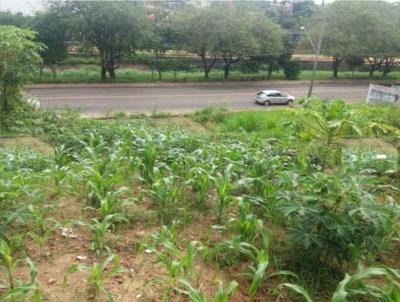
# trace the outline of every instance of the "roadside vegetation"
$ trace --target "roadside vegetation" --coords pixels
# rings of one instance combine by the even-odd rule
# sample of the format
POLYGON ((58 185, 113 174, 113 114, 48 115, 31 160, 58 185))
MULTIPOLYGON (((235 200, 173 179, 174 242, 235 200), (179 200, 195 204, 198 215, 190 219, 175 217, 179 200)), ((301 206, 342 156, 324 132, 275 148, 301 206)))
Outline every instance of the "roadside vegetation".
POLYGON ((316 99, 297 108, 260 112, 230 112, 222 107, 212 107, 184 116, 155 115, 151 117, 125 116, 107 120, 83 119, 76 112, 31 110, 19 120, 14 120, 1 138, 0 167, 1 205, 0 218, 0 291, 1 301, 54 301, 61 297, 66 301, 124 301, 128 299, 166 301, 307 301, 397 301, 400 280, 399 261, 399 174, 398 169, 399 109, 391 106, 349 105, 339 100, 322 101, 316 99), (22 136, 38 142, 31 149, 12 143, 22 136))
MULTIPOLYGON (((156 73, 149 70, 141 70, 133 68, 121 68, 116 71, 117 78, 111 82, 118 83, 143 83, 166 82, 191 82, 224 81, 224 72, 216 70, 209 73, 208 79, 204 79, 203 73, 194 67, 192 71, 164 71, 161 80, 156 73)), ((97 66, 83 66, 66 68, 64 67, 56 70, 56 76, 54 76, 53 71, 49 69, 43 69, 42 74, 36 74, 29 79, 31 83, 99 83, 98 70, 97 66)), ((271 80, 287 80, 283 71, 276 71, 270 76, 265 72, 258 71, 254 73, 244 72, 240 70, 234 70, 230 72, 229 80, 234 81, 248 81, 271 80)), ((343 72, 338 72, 339 79, 358 80, 370 80, 369 72, 355 72, 345 71, 343 72)), ((372 79, 381 80, 396 80, 400 79, 400 71, 395 71, 384 77, 379 72, 375 73, 372 79)), ((316 80, 334 80, 330 71, 318 71, 316 74, 316 80)), ((298 80, 311 80, 311 71, 302 70, 296 78, 298 80)))
POLYGON ((309 79, 315 52, 312 44, 316 45, 323 28, 320 54, 330 58, 330 62, 323 61, 325 71, 317 73, 317 79, 344 78, 399 79, 400 36, 398 32, 399 24, 399 5, 386 1, 337 1, 321 6, 311 1, 302 1, 286 5, 266 1, 232 1, 228 3, 213 1, 204 6, 198 6, 188 1, 156 1, 150 5, 144 1, 67 1, 50 1, 46 9, 31 16, 0 11, 0 25, 9 25, 37 32, 34 40, 45 45, 40 51, 43 60, 30 79, 34 83, 110 82, 136 82, 224 80, 309 79), (126 66, 126 62, 137 64, 138 70, 126 66), (303 54, 302 60, 293 59, 295 55, 303 54))

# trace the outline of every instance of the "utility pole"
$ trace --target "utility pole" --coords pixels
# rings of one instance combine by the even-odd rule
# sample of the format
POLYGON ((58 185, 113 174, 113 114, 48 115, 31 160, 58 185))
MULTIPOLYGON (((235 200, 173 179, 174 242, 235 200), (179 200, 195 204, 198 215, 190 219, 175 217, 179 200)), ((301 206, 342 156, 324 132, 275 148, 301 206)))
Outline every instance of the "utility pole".
MULTIPOLYGON (((322 14, 321 23, 322 21, 321 28, 319 34, 317 45, 316 48, 312 40, 310 35, 304 26, 300 28, 305 31, 312 46, 315 53, 315 55, 312 73, 308 92, 307 96, 308 100, 310 100, 312 95, 315 78, 316 73, 318 65, 321 48, 322 44, 325 27, 326 23, 325 22, 324 16, 322 14)), ((322 8, 324 8, 325 4, 325 0, 322 0, 322 8)))

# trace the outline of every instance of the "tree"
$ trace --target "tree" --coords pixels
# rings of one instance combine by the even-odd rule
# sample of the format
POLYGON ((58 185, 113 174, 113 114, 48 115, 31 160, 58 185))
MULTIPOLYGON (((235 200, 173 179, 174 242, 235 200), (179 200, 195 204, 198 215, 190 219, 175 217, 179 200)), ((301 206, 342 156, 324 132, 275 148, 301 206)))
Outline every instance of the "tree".
POLYGON ((350 56, 345 58, 345 61, 352 73, 352 77, 354 73, 354 71, 355 69, 364 65, 365 61, 366 60, 362 57, 358 56, 350 56))
POLYGON ((177 30, 174 26, 174 24, 171 19, 176 12, 177 8, 185 9, 180 4, 184 5, 184 3, 167 2, 163 2, 156 2, 154 8, 149 11, 151 18, 150 22, 151 30, 149 38, 147 42, 146 48, 154 52, 154 62, 151 64, 157 69, 160 81, 162 78, 162 73, 170 62, 163 62, 163 57, 168 50, 176 49, 179 42, 179 36, 177 30))
POLYGON ((340 65, 346 57, 364 57, 370 65, 370 76, 372 77, 375 71, 380 70, 385 62, 390 66, 392 62, 391 58, 399 54, 399 50, 400 36, 398 30, 399 23, 397 15, 393 13, 393 5, 387 2, 378 0, 372 1, 345 1, 339 0, 327 5, 321 12, 316 13, 310 24, 315 25, 311 27, 312 36, 316 36, 319 31, 321 22, 319 19, 326 23, 323 40, 322 51, 324 55, 331 56, 333 60, 333 76, 337 78, 340 65))
POLYGON ((52 10, 45 12, 36 14, 32 22, 32 26, 38 33, 37 40, 48 47, 41 52, 44 65, 50 66, 54 79, 56 76, 56 70, 55 66, 67 57, 67 46, 65 41, 68 29, 67 25, 67 21, 64 16, 61 16, 59 12, 52 10))
MULTIPOLYGON (((362 37, 359 36, 357 29, 359 20, 358 19, 360 12, 360 5, 362 5, 360 1, 354 1, 350 2, 346 1, 335 1, 316 13, 311 23, 315 25, 311 29, 314 42, 320 30, 321 22, 325 22, 322 49, 322 54, 332 57, 332 61, 333 77, 337 78, 340 66, 346 57, 351 57, 355 56, 361 52, 363 45, 362 37)), ((310 44, 306 39, 305 43, 310 44)))
POLYGON ((393 4, 383 1, 370 1, 363 4, 363 17, 368 19, 368 24, 359 27, 360 35, 365 37, 365 50, 364 55, 370 66, 370 70, 369 74, 371 78, 376 71, 383 69, 385 76, 393 69, 395 62, 395 58, 399 56, 400 52, 400 33, 398 29, 400 24, 396 8, 393 4))
POLYGON ((240 10, 237 6, 224 3, 215 3, 207 7, 194 10, 182 17, 178 26, 182 35, 183 45, 184 49, 200 56, 202 61, 205 78, 208 78, 209 73, 219 57, 223 59, 224 78, 228 78, 232 65, 246 57, 276 54, 282 52, 282 29, 270 19, 264 15, 254 11, 240 10))
POLYGON ((14 106, 20 98, 20 90, 22 85, 26 82, 28 77, 33 73, 42 62, 40 52, 44 50, 44 45, 33 41, 35 39, 36 33, 30 30, 22 29, 12 26, 0 26, 0 129, 7 129, 7 119, 8 115, 14 108, 14 106))
POLYGON ((181 38, 180 47, 187 51, 198 55, 201 59, 204 72, 204 77, 208 80, 209 74, 217 60, 217 54, 215 44, 215 33, 218 29, 218 20, 219 16, 218 11, 211 7, 202 7, 204 8, 192 9, 181 12, 176 21, 176 26, 179 30, 179 34, 181 38))
POLYGON ((21 13, 13 13, 9 11, 1 12, 0 10, 0 25, 10 25, 15 26, 20 28, 24 28, 29 27, 29 25, 31 17, 26 15, 24 15, 21 13))
POLYGON ((257 53, 260 45, 257 42, 257 40, 250 30, 250 22, 256 19, 256 18, 249 20, 245 14, 238 10, 224 5, 215 5, 212 7, 218 14, 218 18, 216 31, 214 33, 214 53, 218 53, 222 57, 224 64, 224 78, 227 79, 232 65, 233 64, 238 62, 246 56, 257 53))
POLYGON ((269 18, 259 13, 252 13, 249 19, 249 30, 251 34, 255 39, 257 44, 257 55, 253 57, 260 62, 267 65, 268 79, 271 78, 273 70, 279 69, 279 62, 282 57, 286 53, 285 46, 289 46, 285 41, 287 37, 281 27, 269 18))
POLYGON ((118 67, 118 61, 124 53, 133 51, 143 47, 146 36, 147 28, 147 22, 144 11, 142 6, 125 1, 68 1, 59 5, 59 9, 70 12, 77 16, 82 34, 84 39, 89 42, 97 48, 101 59, 101 80, 106 81, 108 72, 111 79, 115 79, 116 76, 115 71, 118 67))

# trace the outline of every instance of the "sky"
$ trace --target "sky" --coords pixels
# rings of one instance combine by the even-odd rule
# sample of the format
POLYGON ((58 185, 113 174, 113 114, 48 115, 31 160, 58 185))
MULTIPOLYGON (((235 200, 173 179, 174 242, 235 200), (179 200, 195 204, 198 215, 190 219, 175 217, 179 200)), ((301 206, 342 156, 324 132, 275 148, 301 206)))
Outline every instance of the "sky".
POLYGON ((43 0, 0 0, 0 9, 1 11, 5 11, 9 10, 13 12, 21 12, 25 14, 31 14, 43 8, 43 0))

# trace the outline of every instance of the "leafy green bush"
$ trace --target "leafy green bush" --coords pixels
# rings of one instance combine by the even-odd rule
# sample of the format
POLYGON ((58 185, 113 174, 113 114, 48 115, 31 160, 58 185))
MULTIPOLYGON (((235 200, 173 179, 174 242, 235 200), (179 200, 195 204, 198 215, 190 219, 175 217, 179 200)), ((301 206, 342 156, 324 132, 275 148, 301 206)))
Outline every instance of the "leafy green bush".
POLYGON ((194 113, 193 115, 193 119, 198 122, 201 123, 206 124, 204 123, 212 122, 217 123, 222 122, 227 114, 228 110, 225 106, 209 106, 194 113))
POLYGON ((243 60, 240 65, 240 70, 245 73, 255 73, 259 72, 261 65, 257 60, 247 59, 245 60, 243 60))
POLYGON ((289 80, 294 80, 298 78, 300 74, 301 70, 301 64, 300 62, 295 60, 290 60, 292 61, 288 61, 283 64, 284 73, 286 78, 289 80))
POLYGON ((278 206, 287 219, 288 229, 288 235, 299 260, 303 262, 307 261, 316 265, 320 263, 327 265, 340 264, 359 261, 362 255, 375 253, 393 233, 397 216, 399 212, 397 205, 390 202, 385 203, 377 200, 367 188, 374 184, 373 179, 363 176, 357 176, 339 172, 330 175, 322 173, 314 173, 308 176, 298 176, 295 183, 290 179, 286 182, 284 177, 280 177, 279 185, 285 187, 278 195, 279 202, 278 206))

